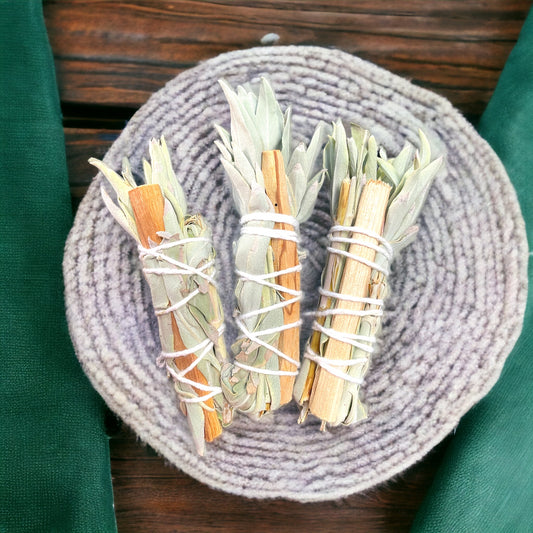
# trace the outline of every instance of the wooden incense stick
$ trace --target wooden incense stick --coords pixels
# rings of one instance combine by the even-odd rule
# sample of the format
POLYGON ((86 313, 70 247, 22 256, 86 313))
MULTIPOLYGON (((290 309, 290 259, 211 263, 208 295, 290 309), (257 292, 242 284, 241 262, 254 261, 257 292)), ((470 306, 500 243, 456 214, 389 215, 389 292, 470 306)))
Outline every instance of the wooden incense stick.
MULTIPOLYGON (((262 169, 266 192, 274 206, 276 213, 281 214, 291 215, 283 158, 279 149, 262 152, 262 169)), ((280 239, 272 239, 272 245, 274 260, 274 267, 276 271, 287 269, 299 265, 297 242, 280 239)), ((280 332, 277 348, 292 359, 299 360, 300 327, 294 327, 280 332)), ((300 290, 300 272, 294 272, 280 275, 274 280, 278 284, 292 290, 300 290)), ((280 376, 280 384, 281 394, 280 405, 288 403, 291 399, 295 376, 280 376)), ((300 301, 283 307, 283 314, 284 324, 296 322, 300 319, 300 301)), ((297 371, 297 366, 280 357, 279 366, 280 370, 289 371, 297 371)), ((276 223, 273 229, 294 230, 292 225, 285 223, 276 223)), ((281 299, 293 299, 294 295, 284 292, 280 292, 281 299)))
MULTIPOLYGON (((164 199, 159 184, 140 186, 128 191, 141 244, 146 248, 150 248, 150 240, 157 245, 163 239, 156 233, 165 229, 163 216, 164 212, 164 199)), ((222 431, 222 427, 215 410, 213 399, 211 398, 204 402, 209 409, 203 409, 205 421, 204 437, 207 442, 213 441, 222 431)), ((174 339, 174 351, 180 351, 187 349, 182 339, 174 316, 172 314, 172 328, 174 339)), ((197 359, 193 353, 186 356, 174 359, 177 369, 184 370, 197 359)), ((194 367, 187 375, 191 380, 204 385, 208 385, 206 378, 198 368, 194 367)), ((204 392, 193 387, 196 393, 201 396, 204 392)))
MULTIPOLYGON (((350 179, 345 179, 341 184, 335 219, 336 223, 345 225, 349 222, 345 220, 350 188, 350 179)), ((314 380, 316 373, 316 363, 310 360, 305 384, 302 391, 301 397, 296 399, 301 405, 309 401, 314 380)), ((324 277, 324 289, 331 291, 335 290, 331 283, 335 280, 334 273, 338 267, 338 262, 342 259, 336 254, 332 254, 328 261, 327 270, 324 277)), ((314 330, 309 341, 309 346, 313 352, 318 354, 320 351, 320 346, 321 332, 314 330)), ((332 298, 326 296, 322 296, 319 304, 318 311, 323 311, 331 308, 333 302, 332 298)), ((326 316, 320 316, 316 318, 317 323, 323 326, 326 320, 326 316)), ((332 247, 340 247, 339 243, 334 243, 332 247)), ((305 420, 305 414, 301 421, 305 420)))
MULTIPOLYGON (((354 225, 371 231, 378 234, 382 234, 387 205, 391 187, 382 181, 371 180, 363 188, 359 202, 356 219, 354 225)), ((324 421, 332 423, 336 421, 338 409, 344 386, 344 380, 331 374, 321 367, 317 372, 309 404, 310 412, 324 421)), ((358 261, 347 258, 343 272, 339 292, 345 295, 357 297, 367 297, 372 268, 358 261)), ((324 358, 344 361, 350 359, 351 345, 333 338, 329 338, 324 353, 324 358)), ((359 316, 338 314, 334 316, 331 323, 332 329, 344 333, 352 334, 356 333, 360 320, 359 316)), ((349 253, 367 260, 374 262, 376 251, 363 245, 350 244, 349 253)), ((343 300, 338 300, 336 308, 352 311, 362 311, 365 304, 343 300)), ((376 239, 360 234, 354 234, 355 238, 366 243, 377 245, 376 239)), ((346 372, 346 367, 338 367, 340 372, 346 372)))

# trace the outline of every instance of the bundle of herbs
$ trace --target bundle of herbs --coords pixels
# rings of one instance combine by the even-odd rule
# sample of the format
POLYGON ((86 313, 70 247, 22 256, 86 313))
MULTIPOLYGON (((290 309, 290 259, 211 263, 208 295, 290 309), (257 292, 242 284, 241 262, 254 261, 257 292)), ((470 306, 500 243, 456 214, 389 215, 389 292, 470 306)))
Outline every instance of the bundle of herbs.
POLYGON ((254 417, 276 409, 291 400, 294 382, 300 363, 300 259, 303 253, 298 249, 299 225, 311 215, 323 181, 324 171, 315 171, 315 161, 321 152, 325 138, 325 124, 318 125, 308 147, 301 143, 293 149, 291 131, 291 108, 283 112, 268 82, 263 78, 257 92, 240 85, 235 92, 225 81, 220 82, 230 107, 231 123, 229 131, 217 126, 220 139, 217 143, 228 179, 236 208, 241 217, 241 233, 235 245, 235 267, 238 278, 235 290, 236 302, 235 321, 241 333, 233 345, 234 363, 224 366, 221 375, 223 392, 233 407, 254 417))
POLYGON ((330 229, 327 262, 323 273, 320 299, 313 326, 313 331, 306 348, 301 370, 294 388, 294 397, 302 407, 299 421, 303 422, 309 412, 322 420, 322 430, 328 425, 351 424, 367 417, 367 410, 360 397, 360 388, 368 369, 383 317, 383 304, 389 290, 388 279, 390 265, 394 255, 414 240, 418 229, 415 224, 426 198, 429 189, 442 163, 442 157, 432 160, 430 144, 421 130, 419 151, 407 144, 397 157, 388 159, 369 132, 356 125, 351 125, 351 136, 347 137, 343 124, 339 121, 333 125, 333 132, 324 150, 324 162, 329 178, 331 198, 331 214, 334 224, 330 229))
POLYGON ((101 161, 94 159, 90 160, 104 175, 116 194, 115 202, 102 186, 101 191, 105 204, 118 223, 137 241, 144 275, 149 285, 154 309, 157 316, 162 351, 158 359, 160 365, 166 367, 168 375, 172 377, 182 410, 186 416, 197 451, 201 456, 205 450, 205 441, 210 442, 222 433, 222 427, 231 421, 232 410, 223 397, 220 385, 220 370, 227 357, 223 336, 224 322, 221 303, 215 282, 215 254, 212 244, 211 231, 205 219, 199 214, 188 214, 184 193, 174 173, 164 138, 150 141, 151 164, 143 159, 145 184, 137 187, 127 158, 123 163, 122 177, 101 161))

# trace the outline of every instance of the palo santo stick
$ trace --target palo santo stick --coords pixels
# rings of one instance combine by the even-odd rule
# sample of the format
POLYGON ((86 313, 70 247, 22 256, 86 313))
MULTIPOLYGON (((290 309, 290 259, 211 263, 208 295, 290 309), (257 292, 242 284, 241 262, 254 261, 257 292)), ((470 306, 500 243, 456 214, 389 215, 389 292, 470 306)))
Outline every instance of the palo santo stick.
MULTIPOLYGON (((262 169, 266 192, 274 206, 276 213, 281 214, 291 215, 283 158, 280 150, 270 150, 262 152, 262 169)), ((296 242, 280 239, 273 239, 271 244, 273 251, 275 271, 284 270, 298 265, 299 260, 296 242)), ((280 332, 278 343, 278 349, 293 359, 299 360, 300 327, 294 327, 280 332)), ((295 272, 279 275, 274 282, 291 290, 300 290, 300 272, 295 272)), ((291 399, 295 376, 280 376, 280 382, 281 396, 280 405, 288 403, 291 399)), ((284 324, 298 321, 300 317, 300 303, 296 302, 283 308, 283 314, 284 324)), ((279 363, 280 370, 289 371, 296 371, 297 367, 281 357, 279 363)), ((274 229, 294 230, 292 225, 285 223, 276 223, 274 229)), ((284 299, 291 299, 295 296, 281 291, 280 296, 284 299)))
MULTIPOLYGON (((371 180, 363 188, 359 202, 356 218, 354 225, 382 235, 388 200, 391 188, 388 184, 381 181, 371 180)), ((324 369, 319 368, 311 395, 309 407, 312 414, 327 422, 333 423, 336 419, 336 415, 342 395, 344 380, 331 374, 324 369)), ((371 273, 370 267, 356 260, 346 259, 340 286, 339 293, 350 296, 359 297, 367 297, 371 273)), ((344 361, 350 359, 351 345, 329 337, 324 354, 324 358, 344 361)), ((356 332, 360 321, 360 316, 338 314, 334 316, 330 327, 339 332, 352 334, 356 332)), ((351 254, 373 262, 377 252, 363 245, 351 244, 349 250, 351 254)), ((338 300, 336 308, 352 311, 361 311, 364 307, 363 303, 338 300)), ((370 244, 377 245, 376 239, 360 234, 355 234, 356 239, 370 244)), ((339 367, 340 372, 345 372, 347 367, 339 367)))
MULTIPOLYGON (((150 241, 158 245, 162 239, 156 232, 165 230, 163 215, 164 211, 164 199, 159 184, 143 185, 132 189, 128 192, 141 244, 146 248, 150 248, 150 241)), ((204 402, 210 409, 203 409, 205 420, 204 437, 207 442, 214 440, 223 430, 215 410, 212 397, 204 402)), ((181 351, 186 349, 182 339, 174 316, 172 316, 172 329, 174 336, 174 350, 181 351)), ((195 367, 186 375, 192 380, 203 385, 208 385, 207 380, 198 367, 195 367)), ((174 359, 177 368, 183 370, 195 361, 196 357, 193 353, 186 356, 174 359)), ((194 389, 197 394, 201 395, 206 393, 198 389, 194 389)))
MULTIPOLYGON (((344 225, 351 224, 346 219, 346 213, 348 202, 350 187, 350 179, 344 179, 341 185, 337 207, 337 212, 335 218, 336 223, 344 225)), ((313 384, 315 378, 317 364, 313 361, 309 361, 309 368, 304 387, 300 398, 296 398, 299 404, 303 404, 309 401, 313 384)), ((343 260, 338 254, 332 254, 328 258, 327 270, 324 279, 324 288, 333 292, 332 282, 334 278, 333 274, 338 267, 338 263, 343 260)), ((320 344, 321 332, 314 330, 309 341, 309 346, 314 353, 320 353, 320 344)), ((318 307, 318 311, 323 311, 331 308, 332 298, 325 296, 321 296, 318 307)), ((325 316, 316 317, 316 320, 322 327, 326 320, 325 316)), ((334 242, 332 246, 336 248, 343 245, 334 242)))

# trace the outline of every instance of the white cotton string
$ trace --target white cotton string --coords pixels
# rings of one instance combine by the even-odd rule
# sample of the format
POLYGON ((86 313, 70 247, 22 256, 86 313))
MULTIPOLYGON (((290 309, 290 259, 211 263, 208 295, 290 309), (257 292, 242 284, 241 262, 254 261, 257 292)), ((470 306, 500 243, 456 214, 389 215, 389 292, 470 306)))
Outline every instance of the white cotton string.
POLYGON ((360 358, 343 361, 326 359, 315 352, 307 345, 304 357, 314 362, 319 366, 331 374, 339 378, 354 384, 360 385, 363 383, 363 379, 353 377, 345 372, 342 372, 335 367, 340 366, 353 366, 357 364, 361 364, 367 362, 368 358, 360 358))
MULTIPOLYGON (((203 359, 213 349, 214 341, 209 338, 207 338, 193 347, 178 351, 168 352, 162 351, 157 359, 157 365, 166 367, 167 371, 177 382, 188 385, 206 393, 195 397, 184 391, 178 391, 181 400, 185 403, 202 403, 223 392, 221 387, 204 384, 190 379, 186 377, 203 359), (171 361, 189 355, 195 355, 194 361, 183 370, 178 371, 171 365, 171 361)), ((151 248, 139 247, 139 255, 142 261, 147 258, 154 259, 174 266, 174 268, 166 267, 160 267, 143 268, 144 274, 161 275, 182 275, 186 276, 197 275, 208 283, 216 287, 214 276, 204 272, 214 266, 214 261, 210 261, 199 267, 195 267, 177 260, 163 253, 165 250, 195 242, 202 242, 211 243, 210 239, 203 237, 191 237, 160 244, 151 248)), ((163 308, 155 309, 155 314, 159 316, 175 312, 185 306, 201 292, 198 287, 184 298, 174 304, 163 308)), ((220 337, 224 331, 223 324, 217 331, 220 337)))
POLYGON ((327 328, 315 321, 311 329, 321 332, 329 337, 351 345, 368 353, 373 353, 374 351, 373 343, 377 340, 374 336, 369 336, 339 332, 331 328, 327 328))
POLYGON ((313 312, 312 315, 316 317, 324 317, 337 315, 356 316, 362 317, 367 316, 383 316, 383 311, 380 309, 356 310, 339 309, 328 309, 326 310, 313 312))
MULTIPOLYGON (((178 351, 168 352, 162 351, 157 359, 158 366, 164 366, 167 359, 173 359, 183 357, 204 349, 212 344, 212 342, 208 337, 200 343, 196 345, 191 348, 178 351)), ((223 330, 221 327, 220 334, 221 334, 223 330)))
POLYGON ((264 369, 251 366, 238 361, 233 364, 238 367, 245 370, 265 375, 284 376, 290 376, 297 375, 297 372, 294 372, 278 370, 279 371, 268 369, 264 369))
MULTIPOLYGON (((218 386, 213 386, 193 381, 185 376, 194 369, 212 349, 214 344, 212 340, 208 338, 198 344, 188 349, 172 352, 164 352, 163 350, 158 358, 158 363, 166 364, 167 370, 172 377, 178 382, 189 385, 198 390, 201 390, 209 394, 199 396, 187 397, 182 396, 181 400, 186 403, 198 403, 203 402, 222 392, 222 389, 218 386), (175 359, 197 353, 202 350, 195 358, 193 362, 186 368, 178 372, 171 366, 170 361, 175 359)), ((224 328, 222 325, 217 331, 219 335, 223 334, 224 328)))
POLYGON ((277 303, 267 307, 251 311, 245 314, 240 314, 240 318, 244 317, 245 318, 251 318, 249 317, 260 315, 266 312, 282 308, 297 302, 301 300, 301 295, 300 295, 288 300, 283 300, 277 303))
POLYGON ((241 235, 251 235, 264 236, 273 239, 280 239, 295 242, 299 242, 299 221, 290 215, 266 212, 259 212, 245 215, 241 218, 241 235), (282 229, 275 229, 253 226, 246 226, 250 222, 263 222, 284 223, 292 226, 294 230, 282 229))
MULTIPOLYGON (((292 328, 300 327, 303 321, 299 320, 276 327, 252 332, 246 326, 247 319, 289 306, 301 300, 302 296, 302 291, 289 288, 269 280, 274 279, 282 275, 301 271, 301 264, 281 270, 261 275, 255 275, 236 269, 236 274, 241 280, 255 283, 289 295, 293 297, 262 308, 239 315, 236 319, 236 324, 242 333, 237 339, 247 338, 258 345, 263 347, 292 364, 298 369, 300 365, 299 360, 294 359, 274 346, 259 338, 266 335, 273 335, 292 328)), ((251 213, 241 217, 241 235, 250 235, 263 236, 272 239, 280 239, 299 243, 299 222, 293 217, 289 215, 273 213, 251 213), (291 226, 295 229, 277 229, 254 226, 248 226, 248 222, 264 222, 283 223, 291 226)), ((296 376, 298 371, 289 371, 258 368, 236 361, 234 366, 248 371, 266 375, 281 376, 296 376)))
MULTIPOLYGON (((331 244, 340 243, 352 245, 353 244, 363 246, 382 254, 390 264, 392 260, 393 254, 393 249, 389 242, 379 234, 365 228, 357 226, 349 226, 335 225, 330 230, 328 237, 331 244), (375 239, 380 244, 369 243, 353 237, 343 237, 336 234, 344 232, 366 236, 375 239)), ((327 251, 334 254, 341 255, 350 259, 355 260, 367 266, 388 276, 390 272, 387 268, 367 259, 353 254, 348 251, 336 248, 332 246, 328 246, 327 251)))
MULTIPOLYGON (((253 333, 248 330, 240 317, 236 319, 236 323, 242 333, 242 336, 276 354, 280 358, 284 359, 298 367, 299 367, 299 361, 292 358, 291 357, 272 345, 260 339, 259 336, 266 333, 262 331, 253 333)), ((269 370, 265 373, 270 373, 273 375, 297 375, 297 372, 287 371, 279 371, 269 370)), ((285 326, 279 326, 281 327, 271 328, 271 333, 275 333, 287 329, 285 326), (283 329, 279 328, 283 327, 283 329)), ((292 327, 299 327, 303 323, 299 320, 288 324, 292 327)), ((242 368, 242 364, 238 361, 234 364, 242 368)), ((269 308, 263 308, 263 310, 268 309, 269 308)))
MULTIPOLYGON (((387 268, 382 267, 375 262, 373 262, 367 259, 353 254, 347 251, 341 250, 331 247, 327 247, 327 251, 331 253, 344 256, 350 259, 356 260, 361 263, 371 268, 383 273, 384 275, 388 276, 389 272, 387 268)), ((364 244, 361 242, 355 242, 358 244, 364 244)))
POLYGON ((319 287, 319 293, 320 295, 341 300, 373 305, 382 306, 383 304, 383 300, 374 298, 366 297, 360 297, 342 294, 337 292, 329 291, 319 287))
MULTIPOLYGON (((269 335, 290 329, 294 327, 295 327, 294 323, 289 323, 278 327, 266 329, 260 331, 255 333, 256 337, 258 335, 269 335)), ((244 335, 239 335, 236 340, 240 340, 244 338, 245 338, 244 335)), ((302 323, 302 320, 299 320, 297 324, 298 324, 299 327, 302 323)))
POLYGON ((165 308, 157 309, 155 311, 156 316, 160 316, 165 314, 169 314, 174 312, 185 306, 185 305, 200 293, 199 289, 195 289, 195 290, 191 292, 188 296, 182 299, 174 304, 170 306, 165 308))
MULTIPOLYGON (((315 317, 312 329, 341 342, 348 344, 365 352, 370 355, 374 352, 375 337, 342 332, 322 326, 315 318, 341 315, 362 317, 367 316, 379 317, 383 315, 383 300, 376 298, 353 296, 319 288, 320 296, 338 300, 359 303, 365 306, 374 306, 370 309, 352 310, 333 307, 312 313, 315 317)), ((383 255, 389 264, 393 258, 393 249, 389 242, 380 235, 367 229, 356 226, 348 226, 334 225, 328 235, 329 243, 333 245, 337 243, 350 245, 355 244, 371 249, 383 255), (369 243, 354 237, 343 237, 338 234, 342 232, 363 235, 375 239, 379 244, 369 243)), ((313 351, 308 344, 304 353, 304 357, 312 361, 331 374, 351 383, 359 385, 364 381, 360 378, 355 378, 341 369, 368 362, 368 356, 345 360, 339 360, 327 359, 313 351)), ((389 275, 389 268, 345 250, 328 246, 328 252, 346 257, 352 260, 357 261, 387 276, 389 275)))
MULTIPOLYGON (((271 274, 266 275, 255 275, 244 272, 236 269, 235 271, 237 275, 241 278, 249 281, 253 281, 264 286, 271 288, 275 290, 285 292, 294 296, 298 296, 301 292, 301 291, 285 287, 282 285, 271 282, 267 282, 266 279, 273 277, 275 277, 271 274)), ((284 271, 289 270, 293 272, 301 271, 301 264, 298 269, 287 269, 284 271)), ((277 276, 283 271, 277 271, 273 273, 277 276)))
POLYGON ((264 222, 285 223, 291 225, 294 229, 294 231, 299 233, 299 222, 296 218, 291 215, 275 213, 271 212, 254 212, 242 216, 240 220, 241 225, 244 226, 250 222, 264 222))
POLYGON ((275 229, 256 227, 249 227, 247 228, 243 228, 240 235, 254 235, 267 237, 273 239, 281 239, 298 243, 299 239, 298 235, 295 231, 282 229, 275 229))
MULTIPOLYGON (((186 403, 198 403, 203 402, 222 392, 220 387, 200 383, 189 379, 185 376, 196 367, 200 362, 211 350, 214 344, 212 340, 208 338, 198 344, 188 349, 171 352, 164 352, 163 350, 158 358, 158 364, 166 364, 167 370, 172 377, 178 382, 189 385, 199 390, 209 393, 201 396, 186 397, 182 396, 181 400, 186 403), (178 372, 169 364, 170 360, 194 354, 201 350, 201 352, 188 367, 178 372)), ((219 336, 223 334, 225 326, 221 326, 217 331, 219 336)))
MULTIPOLYGON (((146 248, 140 245, 138 246, 140 259, 142 260, 147 257, 163 261, 177 267, 181 270, 174 270, 171 274, 181 274, 190 275, 195 274, 212 284, 216 287, 216 283, 213 277, 203 272, 214 265, 214 260, 206 263, 200 267, 194 267, 166 255, 162 251, 192 242, 212 242, 204 237, 198 237, 196 238, 186 238, 166 243, 160 244, 151 248, 146 248)), ((143 268, 143 272, 146 274, 167 275, 171 269, 163 268, 143 268)))
MULTIPOLYGON (((391 244, 381 235, 368 229, 358 226, 351 226, 333 225, 330 230, 329 235, 332 236, 336 233, 343 232, 354 233, 370 237, 378 241, 383 249, 376 250, 385 255, 388 261, 392 262, 394 250, 391 244)), ((371 243, 362 243, 363 246, 375 249, 375 245, 371 243)))

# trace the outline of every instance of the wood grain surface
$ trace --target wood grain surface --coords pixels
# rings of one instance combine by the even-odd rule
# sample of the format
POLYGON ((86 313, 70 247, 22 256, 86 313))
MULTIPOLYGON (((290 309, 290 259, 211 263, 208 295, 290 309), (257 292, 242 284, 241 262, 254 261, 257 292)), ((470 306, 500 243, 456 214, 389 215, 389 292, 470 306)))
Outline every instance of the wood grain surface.
POLYGON ((141 446, 130 431, 122 426, 110 441, 113 481, 115 489, 115 501, 119 531, 166 533, 174 532, 283 533, 401 532, 407 531, 437 468, 448 441, 443 443, 431 452, 425 460, 379 488, 336 501, 304 504, 281 500, 251 500, 210 489, 171 466, 166 465, 150 448, 141 446))
MULTIPOLYGON (((64 117, 68 167, 74 208, 82 198, 95 173, 86 160, 91 156, 102 158, 129 118, 150 96, 181 71, 222 52, 258 46, 265 33, 278 33, 280 44, 308 44, 337 47, 371 61, 449 98, 474 124, 486 106, 531 5, 531 0, 441 0, 432 2, 428 0, 360 0, 211 1, 171 0, 164 1, 44 0, 45 17, 55 60, 64 117)), ((252 501, 209 489, 168 464, 151 449, 139 443, 131 431, 109 413, 108 425, 117 522, 121 532, 328 532, 407 532, 443 455, 449 439, 435 449, 423 461, 381 487, 335 502, 305 504, 283 501, 252 501)))
POLYGON ((141 0, 125 2, 73 0, 63 1, 46 1, 45 8, 50 39, 55 54, 62 101, 137 107, 144 103, 149 95, 181 71, 225 51, 258 46, 263 35, 273 32, 280 36, 279 44, 314 44, 337 47, 374 62, 450 98, 464 112, 479 114, 486 105, 508 54, 516 38, 530 3, 526 0, 448 1, 413 0, 398 2, 392 0, 272 1, 268 2, 174 1, 157 1, 141 0))

